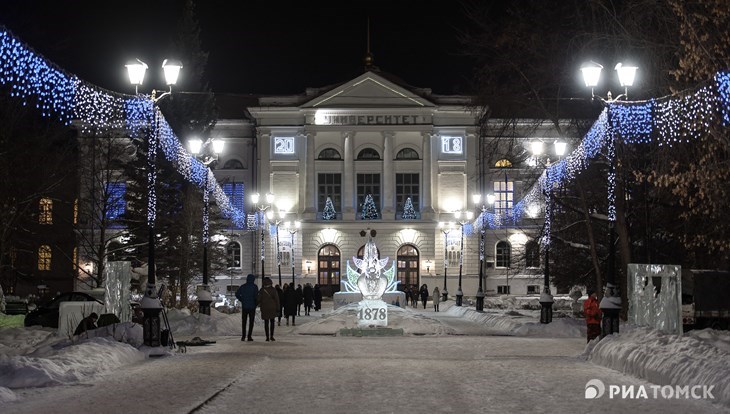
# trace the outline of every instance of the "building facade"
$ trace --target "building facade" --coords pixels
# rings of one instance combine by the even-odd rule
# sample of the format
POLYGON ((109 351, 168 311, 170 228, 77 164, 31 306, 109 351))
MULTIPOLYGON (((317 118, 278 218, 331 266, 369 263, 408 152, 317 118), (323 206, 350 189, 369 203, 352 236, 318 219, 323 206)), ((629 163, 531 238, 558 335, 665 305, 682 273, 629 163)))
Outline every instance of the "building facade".
MULTIPOLYGON (((468 210, 478 217, 483 208, 507 209, 528 183, 512 167, 509 175, 496 164, 483 169, 477 167, 486 161, 481 148, 477 116, 471 108, 469 96, 440 96, 427 89, 414 88, 385 73, 373 70, 342 84, 307 91, 302 95, 263 97, 246 108, 250 117, 220 121, 213 134, 227 140, 227 148, 214 173, 222 184, 244 183, 245 195, 235 194, 235 185, 225 192, 239 198, 257 231, 230 229, 230 275, 251 273, 270 276, 278 283, 280 267, 282 283, 319 284, 327 295, 338 290, 348 262, 360 254, 366 240, 360 232, 373 228, 381 258, 388 257, 397 266, 397 276, 402 286, 427 284, 431 290, 436 286, 454 296, 460 281, 465 297, 475 296, 479 284, 480 234, 465 217, 468 210), (498 197, 494 207, 472 202, 474 193, 493 193, 498 197), (260 193, 259 203, 254 206, 249 195, 260 193), (275 213, 271 219, 262 220, 264 210, 275 213), (266 193, 274 194, 273 203, 266 202, 266 193), (299 219, 301 227, 289 225, 299 219)), ((484 291, 489 294, 540 294, 543 279, 536 236, 540 228, 539 216, 534 223, 484 231, 484 291)), ((233 281, 222 275, 216 279, 234 285, 233 281)))

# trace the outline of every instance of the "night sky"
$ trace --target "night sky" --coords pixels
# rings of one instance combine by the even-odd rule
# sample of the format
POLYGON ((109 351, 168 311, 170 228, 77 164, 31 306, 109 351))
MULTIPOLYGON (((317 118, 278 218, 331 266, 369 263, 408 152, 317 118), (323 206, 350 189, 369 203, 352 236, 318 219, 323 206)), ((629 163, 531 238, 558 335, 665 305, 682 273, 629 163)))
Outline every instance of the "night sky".
MULTIPOLYGON (((371 45, 375 65, 414 86, 431 88, 441 94, 468 93, 473 69, 468 59, 459 55, 461 48, 457 32, 468 24, 459 1, 436 0, 304 1, 293 2, 273 1, 196 0, 196 13, 200 23, 203 48, 210 53, 206 75, 212 90, 218 93, 301 94, 306 87, 320 87, 348 80, 362 74, 366 45, 367 18, 370 17, 371 45)), ((150 66, 144 88, 164 88, 159 64, 167 57, 182 6, 183 0, 98 0, 92 1, 0 0, 0 23, 37 51, 66 70, 89 82, 113 91, 134 93, 128 83, 124 66, 127 60, 138 57, 150 66)))

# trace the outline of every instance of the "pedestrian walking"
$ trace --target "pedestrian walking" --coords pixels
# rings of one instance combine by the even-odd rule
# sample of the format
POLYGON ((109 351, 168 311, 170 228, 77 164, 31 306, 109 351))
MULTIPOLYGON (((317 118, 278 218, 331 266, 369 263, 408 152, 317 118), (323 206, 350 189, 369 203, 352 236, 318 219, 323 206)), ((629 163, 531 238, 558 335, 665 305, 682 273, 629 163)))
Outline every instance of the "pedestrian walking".
POLYGON ((596 293, 593 289, 587 289, 588 298, 583 302, 584 314, 587 325, 587 342, 588 342, 601 335, 601 321, 602 315, 596 293))
POLYGON ((277 314, 277 310, 280 309, 280 304, 278 295, 276 290, 273 286, 272 280, 268 277, 263 278, 263 288, 258 292, 257 301, 260 308, 261 317, 264 322, 264 326, 266 337, 266 341, 275 341, 274 336, 274 331, 275 327, 274 320, 277 314))
POLYGON ((418 306, 418 302, 419 292, 417 285, 413 284, 411 291, 411 298, 412 306, 415 308, 419 307, 418 306))
POLYGON ((439 312, 440 294, 438 287, 435 287, 433 291, 432 298, 433 303, 435 312, 439 312))
POLYGON ((303 302, 303 289, 301 284, 298 284, 296 289, 297 297, 297 316, 301 316, 301 309, 303 302))
POLYGON ((428 301, 429 293, 428 288, 426 284, 423 284, 420 290, 420 295, 424 310, 425 308, 426 310, 427 299, 428 301))
POLYGON ((279 327, 281 324, 281 320, 283 312, 283 291, 281 287, 277 284, 275 287, 276 290, 278 295, 280 305, 277 311, 278 325, 279 327))
POLYGON ((241 302, 242 310, 242 332, 241 341, 253 341, 252 334, 257 303, 258 286, 254 283, 255 279, 255 275, 249 273, 247 276, 246 282, 237 289, 235 296, 241 302), (248 332, 246 329, 246 322, 248 319, 248 332))
POLYGON ((289 326, 289 319, 291 316, 292 322, 292 326, 295 326, 295 318, 297 313, 298 299, 298 295, 292 283, 283 291, 284 301, 284 313, 286 320, 286 325, 289 326))
POLYGON ((313 304, 314 294, 314 289, 310 283, 306 283, 303 289, 303 296, 305 312, 306 316, 310 315, 310 312, 313 304))
POLYGON ((322 298, 322 293, 319 284, 315 284, 314 289, 314 310, 318 312, 321 308, 322 298))
POLYGON ((404 293, 405 295, 405 304, 406 306, 412 302, 411 299, 412 292, 410 286, 406 286, 404 293))

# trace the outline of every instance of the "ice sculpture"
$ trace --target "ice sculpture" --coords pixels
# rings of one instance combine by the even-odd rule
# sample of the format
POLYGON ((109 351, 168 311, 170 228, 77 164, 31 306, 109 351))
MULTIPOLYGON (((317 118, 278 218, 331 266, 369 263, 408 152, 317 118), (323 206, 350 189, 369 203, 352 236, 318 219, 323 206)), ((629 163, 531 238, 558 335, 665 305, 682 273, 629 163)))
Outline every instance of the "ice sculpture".
POLYGON ((634 324, 648 326, 669 333, 682 334, 681 295, 681 266, 671 265, 628 264, 628 275, 629 321, 634 324))
POLYGON ((345 292, 360 292, 365 300, 382 300, 382 295, 387 292, 392 292, 396 291, 397 285, 395 278, 395 263, 391 263, 390 268, 386 269, 389 258, 379 259, 377 248, 370 235, 364 249, 363 259, 353 257, 352 259, 356 269, 351 268, 349 260, 347 263, 347 277, 343 284, 345 292))
POLYGON ((106 312, 115 314, 119 318, 121 322, 126 322, 131 320, 131 312, 130 303, 131 293, 130 289, 131 285, 131 263, 126 261, 111 261, 107 263, 105 270, 105 300, 106 312))

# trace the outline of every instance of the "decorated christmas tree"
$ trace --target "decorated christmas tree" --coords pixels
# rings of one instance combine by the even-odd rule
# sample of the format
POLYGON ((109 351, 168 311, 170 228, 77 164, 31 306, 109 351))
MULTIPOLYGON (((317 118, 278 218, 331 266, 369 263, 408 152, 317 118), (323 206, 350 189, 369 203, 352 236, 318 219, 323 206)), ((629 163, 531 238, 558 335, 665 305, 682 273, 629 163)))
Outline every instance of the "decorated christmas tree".
POLYGON ((373 199, 369 193, 366 197, 364 202, 362 206, 361 217, 364 220, 369 220, 378 219, 379 215, 378 214, 377 208, 373 199))
POLYGON ((335 211, 333 203, 330 197, 327 197, 326 203, 324 209, 322 213, 322 218, 325 220, 334 220, 336 217, 336 211, 335 211))
POLYGON ((407 197, 406 201, 405 202, 402 214, 402 219, 410 220, 415 219, 417 218, 415 210, 413 206, 412 201, 410 197, 407 197))

